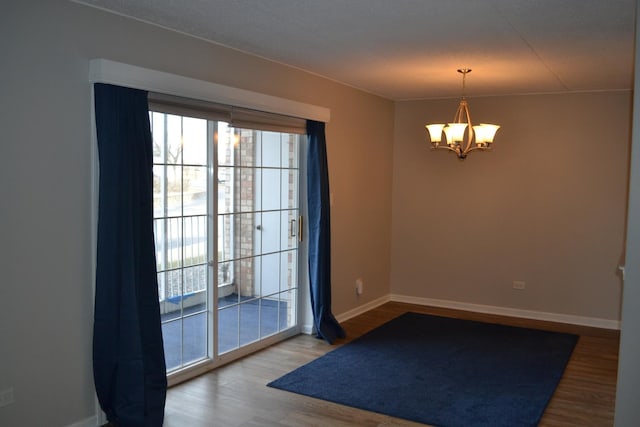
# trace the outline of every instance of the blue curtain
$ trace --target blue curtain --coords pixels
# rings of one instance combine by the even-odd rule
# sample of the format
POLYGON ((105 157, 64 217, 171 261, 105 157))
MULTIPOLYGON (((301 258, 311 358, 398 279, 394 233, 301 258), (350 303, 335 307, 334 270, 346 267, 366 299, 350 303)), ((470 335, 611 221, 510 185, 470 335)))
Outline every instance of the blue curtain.
POLYGON ((325 123, 308 120, 307 125, 308 144, 307 159, 308 212, 309 234, 309 270, 311 303, 317 336, 331 344, 338 338, 345 338, 345 332, 331 312, 331 249, 330 226, 329 191, 328 167, 326 150, 325 123))
POLYGON ((153 213, 152 142, 149 122, 147 92, 105 84, 95 84, 95 111, 100 173, 96 283, 93 347, 94 381, 99 402, 109 421, 121 427, 162 426, 167 384, 160 317, 153 231, 153 213))

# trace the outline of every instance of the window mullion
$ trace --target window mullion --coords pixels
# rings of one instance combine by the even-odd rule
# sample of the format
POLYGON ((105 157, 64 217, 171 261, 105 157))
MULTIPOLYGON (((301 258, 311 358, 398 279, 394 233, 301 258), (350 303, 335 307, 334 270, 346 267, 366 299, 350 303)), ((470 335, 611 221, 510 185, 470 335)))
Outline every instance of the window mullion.
POLYGON ((218 141, 216 135, 218 135, 218 123, 213 121, 207 121, 207 163, 209 175, 207 182, 207 205, 209 225, 207 236, 208 248, 210 248, 207 258, 208 264, 208 274, 207 283, 209 287, 208 293, 212 295, 208 298, 207 304, 208 330, 207 336, 209 357, 213 358, 217 357, 218 351, 218 332, 217 328, 218 322, 218 277, 219 265, 218 250, 219 252, 217 237, 220 230, 218 230, 218 182, 217 178, 218 174, 218 141))

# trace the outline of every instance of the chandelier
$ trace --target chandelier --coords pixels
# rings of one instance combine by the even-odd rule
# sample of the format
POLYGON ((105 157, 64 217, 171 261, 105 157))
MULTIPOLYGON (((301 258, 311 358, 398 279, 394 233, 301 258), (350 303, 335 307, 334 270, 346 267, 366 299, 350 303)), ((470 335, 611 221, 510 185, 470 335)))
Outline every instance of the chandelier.
POLYGON ((465 159, 468 153, 474 150, 490 150, 495 134, 500 126, 492 124, 481 124, 473 126, 471 121, 468 103, 465 96, 465 76, 473 70, 467 68, 457 70, 462 76, 462 97, 452 123, 443 124, 428 124, 424 127, 427 129, 433 149, 443 148, 453 151, 461 159, 465 159), (442 137, 443 132, 446 138, 446 146, 440 144, 442 137))

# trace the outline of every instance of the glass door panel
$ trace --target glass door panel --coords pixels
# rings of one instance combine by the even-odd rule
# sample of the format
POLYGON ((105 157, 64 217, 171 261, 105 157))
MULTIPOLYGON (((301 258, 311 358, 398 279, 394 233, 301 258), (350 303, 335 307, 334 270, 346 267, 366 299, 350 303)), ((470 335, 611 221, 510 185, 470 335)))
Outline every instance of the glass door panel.
POLYGON ((218 294, 218 350, 220 354, 254 343, 296 325, 297 303, 291 298, 297 288, 298 219, 298 136, 273 132, 226 128, 220 127, 218 133, 218 154, 224 158, 218 161, 218 182, 224 181, 225 188, 233 188, 235 191, 225 191, 226 199, 219 204, 217 215, 229 229, 223 240, 218 239, 219 245, 230 250, 222 255, 229 268, 233 268, 233 284, 231 293, 218 294))
POLYGON ((152 129, 154 158, 153 175, 154 234, 155 238, 159 297, 166 364, 168 372, 175 371, 208 357, 208 314, 209 251, 208 196, 209 134, 206 120, 155 112, 150 112, 150 121, 152 129))

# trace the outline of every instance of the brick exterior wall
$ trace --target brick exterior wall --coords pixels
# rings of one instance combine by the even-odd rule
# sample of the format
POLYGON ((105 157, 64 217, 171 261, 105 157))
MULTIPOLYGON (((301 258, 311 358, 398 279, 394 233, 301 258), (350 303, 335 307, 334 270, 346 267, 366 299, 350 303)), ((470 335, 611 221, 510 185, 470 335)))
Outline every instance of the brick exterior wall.
MULTIPOLYGON (((254 178, 256 162, 256 132, 249 130, 239 130, 239 149, 235 150, 235 164, 242 166, 235 169, 235 178, 234 182, 236 190, 234 204, 236 212, 253 212, 255 208, 255 187, 254 178)), ((254 270, 254 238, 255 222, 253 214, 234 215, 236 232, 234 236, 236 240, 234 257, 241 260, 234 264, 234 275, 238 294, 242 297, 255 295, 254 270)))

